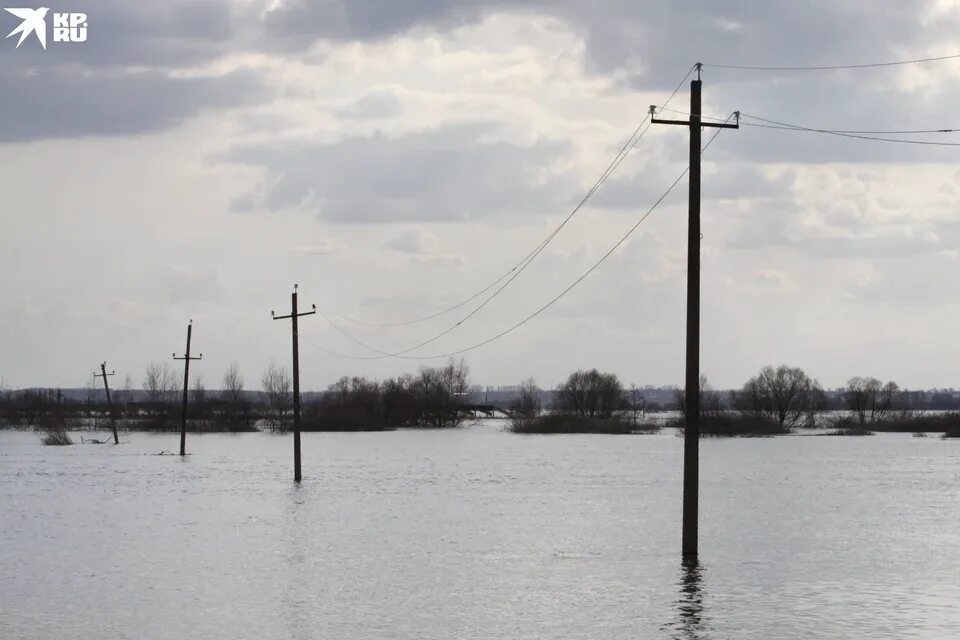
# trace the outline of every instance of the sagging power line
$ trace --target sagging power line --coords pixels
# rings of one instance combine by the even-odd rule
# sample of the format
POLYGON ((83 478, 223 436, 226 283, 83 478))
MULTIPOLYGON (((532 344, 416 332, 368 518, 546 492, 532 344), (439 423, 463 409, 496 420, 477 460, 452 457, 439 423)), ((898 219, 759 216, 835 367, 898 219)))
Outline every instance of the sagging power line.
MULTIPOLYGON (((390 357, 412 360, 425 360, 442 359, 457 356, 485 346, 514 332, 535 318, 561 300, 607 260, 636 230, 644 222, 653 214, 666 198, 688 173, 689 165, 675 179, 650 207, 617 241, 614 245, 577 278, 550 300, 519 321, 507 328, 483 340, 460 349, 435 354, 418 356, 414 355, 378 355, 360 356, 342 353, 314 343, 304 338, 305 343, 326 354, 350 360, 378 360, 390 357)), ((323 317, 340 333, 352 341, 366 348, 372 348, 352 336, 347 331, 320 312, 323 317)), ((718 128, 701 150, 701 154, 707 150, 722 130, 718 128)), ((726 121, 732 120, 736 114, 731 114, 726 121)))
MULTIPOLYGON (((549 235, 509 270, 484 288, 458 303, 427 315, 411 319, 389 322, 373 322, 360 319, 328 309, 324 312, 353 324, 377 327, 394 327, 411 325, 435 319, 463 307, 477 299, 505 280, 508 280, 477 308, 455 325, 425 342, 399 353, 412 351, 438 339, 471 317, 493 299, 529 266, 575 215, 579 212, 626 158, 650 127, 649 113, 639 124, 601 175, 573 209, 549 235)), ((696 67, 691 67, 679 82, 664 103, 665 106, 671 102, 696 67)))
POLYGON ((895 61, 855 64, 846 64, 811 66, 775 66, 753 65, 740 65, 713 63, 703 63, 702 66, 721 69, 742 70, 777 71, 821 71, 886 67, 936 62, 960 58, 960 54, 952 54, 950 55, 895 61))
MULTIPOLYGON (((859 132, 809 127, 759 117, 743 112, 741 117, 758 121, 757 123, 744 122, 744 126, 750 126, 781 130, 823 134, 849 138, 894 143, 933 146, 944 146, 951 147, 960 146, 959 142, 949 142, 933 140, 923 140, 896 138, 891 138, 869 135, 873 132, 859 132)), ((936 131, 932 130, 916 131, 912 133, 950 133, 958 131, 958 129, 941 129, 936 131)), ((889 131, 884 133, 889 135, 910 133, 906 131, 889 131)))

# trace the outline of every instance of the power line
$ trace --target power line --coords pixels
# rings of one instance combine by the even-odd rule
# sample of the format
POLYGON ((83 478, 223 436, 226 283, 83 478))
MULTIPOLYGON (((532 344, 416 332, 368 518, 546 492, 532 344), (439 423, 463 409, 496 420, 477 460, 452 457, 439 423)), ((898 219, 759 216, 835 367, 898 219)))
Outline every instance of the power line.
MULTIPOLYGON (((823 128, 819 128, 814 131, 823 132, 857 134, 883 134, 888 135, 953 133, 960 132, 960 128, 914 129, 884 130, 871 130, 823 128)), ((793 130, 804 130, 799 125, 747 123, 741 121, 741 125, 774 129, 793 130)), ((657 110, 688 116, 693 115, 686 111, 660 106, 657 110)), ((725 119, 719 117, 700 114, 701 119, 711 121, 720 122, 725 119)), ((755 116, 748 116, 758 120, 762 120, 755 116)), ((749 114, 741 113, 745 118, 749 114)), ((774 122, 776 121, 764 120, 766 122, 774 122)))
MULTIPOLYGON (((819 129, 815 131, 821 132, 839 134, 875 134, 894 135, 917 134, 952 133, 960 132, 959 128, 947 128, 945 129, 927 129, 905 130, 857 130, 835 129, 819 129)), ((765 124, 759 123, 741 123, 742 125, 763 128, 783 130, 804 130, 795 126, 765 124)))
MULTIPOLYGON (((357 344, 385 357, 400 357, 430 344, 451 333, 482 310, 521 274, 546 247, 549 243, 599 188, 626 157, 629 151, 650 127, 650 123, 636 135, 632 137, 633 142, 624 148, 602 177, 560 225, 527 257, 526 261, 514 268, 508 275, 507 279, 490 295, 457 322, 430 337, 404 349, 397 351, 389 351, 378 348, 359 340, 351 335, 324 314, 325 318, 341 333, 357 344)), ((693 70, 690 70, 684 77, 670 96, 668 102, 676 95, 683 83, 693 70)), ((648 121, 649 116, 643 120, 648 121)))
POLYGON ((741 70, 797 71, 812 71, 856 69, 896 66, 934 62, 960 58, 960 54, 949 55, 908 60, 872 63, 839 65, 807 66, 772 66, 750 65, 737 65, 713 63, 702 63, 706 67, 741 70))
MULTIPOLYGON (((434 337, 427 342, 413 347, 407 351, 415 349, 441 337, 469 318, 481 309, 515 279, 545 248, 600 188, 625 159, 650 127, 648 114, 638 125, 630 137, 594 184, 561 223, 539 244, 519 262, 489 285, 462 301, 435 313, 407 320, 391 322, 372 322, 354 318, 348 315, 329 310, 330 314, 354 324, 378 327, 391 327, 411 325, 437 318, 464 306, 475 300, 506 279, 506 283, 496 291, 476 309, 445 332, 434 337)), ((668 104, 676 95, 696 67, 692 66, 674 89, 664 104, 668 104)))
MULTIPOLYGON (((795 131, 819 133, 849 138, 908 144, 935 146, 960 146, 960 143, 950 142, 881 137, 864 134, 868 132, 852 132, 837 130, 808 127, 764 118, 741 112, 743 117, 759 121, 763 124, 742 123, 748 126, 752 126, 795 131)), ((883 133, 895 134, 904 132, 892 131, 883 133)), ((948 132, 957 131, 954 129, 941 131, 948 132)))
MULTIPOLYGON (((377 356, 345 356, 351 359, 361 359, 366 360, 393 357, 414 360, 426 360, 453 357, 476 349, 491 343, 513 332, 532 320, 559 301, 583 281, 614 253, 629 237, 659 206, 690 170, 687 166, 644 214, 612 247, 581 275, 552 299, 527 316, 510 327, 488 338, 467 347, 453 351, 425 356, 418 356, 398 354, 384 354, 377 356)), ((354 338, 327 318, 328 322, 338 331, 353 341, 368 348, 373 348, 354 338)), ((701 152, 706 151, 720 132, 719 128, 703 147, 701 152)), ((330 351, 324 348, 323 351, 332 355, 342 355, 330 351)), ((734 116, 731 114, 727 121, 734 116)))

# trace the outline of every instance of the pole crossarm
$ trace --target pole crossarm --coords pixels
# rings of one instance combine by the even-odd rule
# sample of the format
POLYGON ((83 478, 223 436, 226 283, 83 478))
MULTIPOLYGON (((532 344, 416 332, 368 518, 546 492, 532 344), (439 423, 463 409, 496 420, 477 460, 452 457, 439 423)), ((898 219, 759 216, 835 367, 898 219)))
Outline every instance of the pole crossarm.
MULTIPOLYGON (((307 312, 300 312, 296 314, 296 317, 301 317, 311 315, 313 315, 317 313, 315 305, 314 304, 312 310, 307 312)), ((276 320, 291 319, 295 316, 291 314, 280 316, 276 316, 273 311, 271 313, 272 319, 276 320)))
MULTIPOLYGON (((702 121, 702 114, 696 114, 693 116, 699 120, 699 126, 703 128, 739 129, 740 111, 734 111, 735 123, 707 122, 702 121)), ((651 124, 657 124, 676 125, 690 127, 694 122, 693 117, 689 120, 665 119, 651 117, 657 108, 655 104, 650 106, 651 120, 651 124)))
POLYGON ((102 373, 93 373, 94 377, 102 377, 111 376, 115 375, 115 371, 111 371, 110 373, 106 373, 105 370, 105 361, 101 366, 102 373))

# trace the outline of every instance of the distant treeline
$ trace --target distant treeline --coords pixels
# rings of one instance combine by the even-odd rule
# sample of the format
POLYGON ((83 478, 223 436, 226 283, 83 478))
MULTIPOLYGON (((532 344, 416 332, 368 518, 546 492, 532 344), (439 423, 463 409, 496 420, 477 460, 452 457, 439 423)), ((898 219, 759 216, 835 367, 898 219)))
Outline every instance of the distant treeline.
MULTIPOLYGON (((423 367, 417 372, 382 381, 374 381, 359 377, 341 378, 324 392, 301 395, 301 429, 306 430, 350 431, 355 430, 384 430, 398 428, 446 428, 459 426, 473 414, 463 405, 469 386, 469 370, 465 361, 452 361, 440 368, 423 367)), ((179 429, 181 417, 183 390, 169 366, 151 363, 147 366, 142 392, 136 393, 122 388, 113 392, 111 405, 106 402, 105 393, 93 391, 83 400, 72 399, 57 390, 28 390, 0 393, 0 426, 63 429, 104 428, 111 419, 117 420, 120 428, 163 431, 179 429)), ((210 392, 199 379, 188 392, 188 428, 193 431, 251 431, 259 427, 280 431, 291 428, 293 401, 292 379, 288 370, 271 363, 260 378, 261 391, 252 393, 245 389, 245 382, 236 365, 232 364, 225 372, 221 391, 210 392)))
MULTIPOLYGON (((424 367, 413 373, 379 381, 361 377, 343 377, 323 391, 302 393, 302 429, 307 430, 381 430, 399 428, 445 428, 459 426, 478 412, 510 416, 515 431, 533 432, 580 431, 629 432, 654 430, 647 413, 683 410, 683 391, 673 388, 626 388, 615 374, 592 370, 575 372, 554 389, 541 390, 531 378, 514 387, 491 390, 471 385, 466 362, 450 360, 444 367, 424 367)), ((889 420, 896 413, 930 410, 960 411, 960 393, 952 390, 913 391, 870 377, 854 377, 842 389, 826 390, 798 367, 766 367, 736 390, 714 391, 705 378, 701 380, 701 422, 723 431, 741 427, 774 433, 814 424, 816 414, 826 411, 840 412, 849 423, 872 426, 889 420)), ((112 415, 123 429, 172 430, 179 428, 182 394, 181 379, 168 364, 148 363, 140 386, 135 390, 129 377, 112 393, 112 405, 107 405, 103 389, 92 382, 84 390, 63 392, 47 389, 0 392, 0 426, 36 426, 54 428, 104 427, 112 415)), ((272 363, 263 372, 257 389, 248 390, 236 362, 224 372, 218 392, 208 390, 202 378, 195 379, 189 392, 189 429, 197 431, 245 431, 260 428, 286 430, 292 419, 292 383, 289 371, 272 363)))

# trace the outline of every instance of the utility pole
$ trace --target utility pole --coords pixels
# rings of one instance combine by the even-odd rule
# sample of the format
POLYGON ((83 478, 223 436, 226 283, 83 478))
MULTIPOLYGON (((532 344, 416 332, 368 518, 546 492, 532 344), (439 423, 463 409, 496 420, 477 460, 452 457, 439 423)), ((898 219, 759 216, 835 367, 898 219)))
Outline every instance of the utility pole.
POLYGON ((312 310, 308 312, 298 313, 297 292, 297 286, 295 283, 292 298, 291 314, 277 317, 272 310, 271 315, 274 320, 291 319, 292 323, 293 384, 294 424, 294 482, 300 482, 302 478, 301 467, 300 406, 299 373, 299 352, 298 317, 316 314, 316 306, 312 304, 312 310))
POLYGON ((108 382, 108 376, 112 376, 116 374, 113 370, 108 374, 106 371, 106 363, 104 362, 100 364, 101 370, 101 374, 93 373, 94 377, 102 377, 103 379, 111 426, 115 445, 119 444, 116 422, 112 404, 108 382))
POLYGON ((188 324, 187 331, 186 349, 184 357, 177 357, 175 353, 172 355, 174 360, 184 360, 184 376, 181 420, 180 447, 180 456, 186 456, 185 445, 188 403, 189 381, 189 368, 191 360, 202 360, 202 353, 197 357, 191 357, 192 318, 188 324))
POLYGON ((739 124, 703 122, 701 104, 702 82, 701 78, 702 64, 696 63, 697 78, 691 82, 689 120, 658 119, 654 117, 655 106, 650 107, 652 123, 684 126, 689 128, 689 177, 687 290, 686 357, 684 423, 684 453, 682 554, 686 557, 696 557, 698 553, 698 508, 700 409, 699 384, 700 298, 700 240, 701 128, 706 127, 739 129, 739 124))

